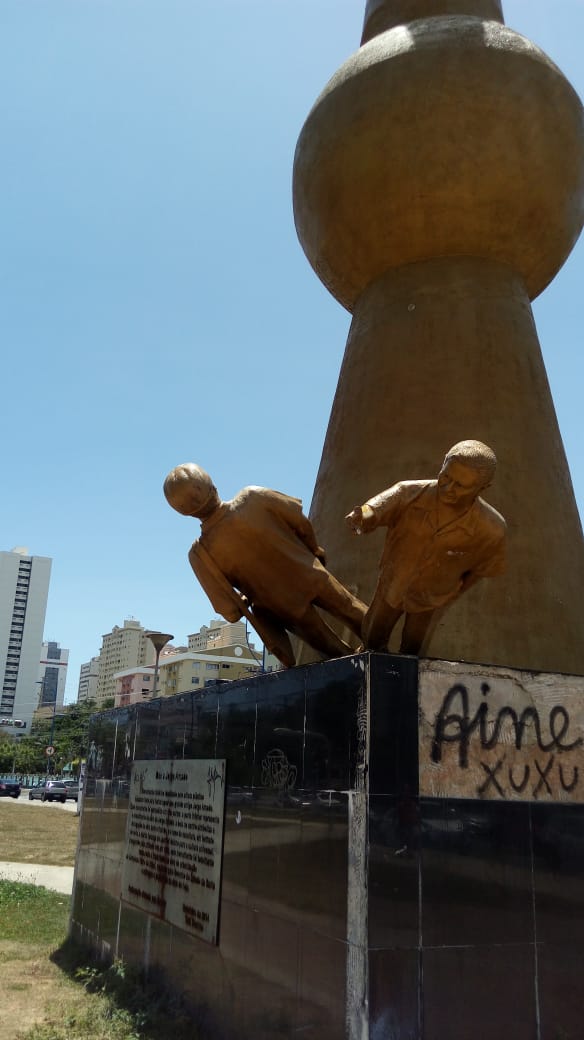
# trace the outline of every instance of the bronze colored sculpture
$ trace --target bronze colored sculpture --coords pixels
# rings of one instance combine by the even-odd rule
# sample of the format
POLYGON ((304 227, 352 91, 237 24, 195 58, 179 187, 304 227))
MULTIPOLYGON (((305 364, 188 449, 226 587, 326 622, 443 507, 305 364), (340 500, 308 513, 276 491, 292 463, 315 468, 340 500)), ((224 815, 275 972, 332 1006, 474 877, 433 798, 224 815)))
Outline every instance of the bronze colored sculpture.
POLYGON ((437 610, 446 606, 482 578, 499 575, 505 571, 506 524, 502 516, 478 496, 492 481, 496 465, 495 453, 480 441, 468 440, 454 445, 448 452, 436 480, 399 482, 353 510, 346 518, 355 534, 368 533, 380 526, 388 527, 377 587, 363 624, 363 640, 368 649, 386 650, 390 635, 399 618, 406 613, 400 649, 404 653, 419 653, 437 610))
POLYGON ((216 611, 232 622, 246 616, 270 651, 288 668, 296 663, 287 629, 326 657, 337 657, 351 652, 351 647, 332 630, 316 608, 320 607, 359 635, 366 609, 365 604, 356 598, 326 569, 324 551, 318 544, 311 522, 303 515, 301 501, 276 491, 254 486, 242 489, 231 501, 222 502, 208 474, 196 464, 188 463, 173 468, 164 482, 164 492, 169 504, 181 514, 201 519, 201 538, 190 547, 189 560, 194 572, 216 611))

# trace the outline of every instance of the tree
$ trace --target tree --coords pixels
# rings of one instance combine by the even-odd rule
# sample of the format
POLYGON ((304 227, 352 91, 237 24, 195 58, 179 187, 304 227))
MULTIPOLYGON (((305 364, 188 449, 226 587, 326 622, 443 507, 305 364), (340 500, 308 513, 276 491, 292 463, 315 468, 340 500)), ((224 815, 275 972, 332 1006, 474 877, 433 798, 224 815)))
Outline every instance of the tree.
POLYGON ((5 773, 12 772, 12 768, 14 760, 15 745, 15 741, 10 739, 2 738, 0 741, 0 772, 5 773))
POLYGON ((33 727, 30 736, 44 748, 51 743, 55 748, 55 753, 52 759, 52 772, 60 772, 65 765, 72 763, 79 764, 87 755, 87 737, 90 716, 95 712, 96 708, 95 702, 89 701, 78 704, 67 706, 53 718, 39 720, 33 727))

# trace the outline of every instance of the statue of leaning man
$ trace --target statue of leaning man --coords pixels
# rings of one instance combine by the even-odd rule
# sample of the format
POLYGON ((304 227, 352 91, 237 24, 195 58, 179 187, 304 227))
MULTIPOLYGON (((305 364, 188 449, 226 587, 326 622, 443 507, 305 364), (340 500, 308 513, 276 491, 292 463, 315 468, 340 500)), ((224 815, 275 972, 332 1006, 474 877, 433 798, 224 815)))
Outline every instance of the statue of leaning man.
POLYGON ((274 490, 253 486, 244 488, 230 501, 222 501, 208 473, 193 462, 174 467, 164 481, 164 493, 170 505, 181 514, 198 518, 201 522, 200 537, 189 550, 189 561, 196 576, 216 611, 232 623, 246 616, 270 651, 288 668, 296 663, 288 632, 293 633, 325 657, 337 657, 355 652, 328 624, 317 608, 323 610, 360 637, 366 606, 346 589, 326 567, 324 550, 319 545, 309 519, 303 514, 301 501, 274 490))
POLYGON ((402 480, 351 511, 345 519, 355 534, 368 533, 382 526, 387 529, 377 585, 372 602, 365 616, 362 631, 364 645, 371 650, 385 650, 396 623, 405 614, 400 649, 401 653, 420 654, 437 611, 444 608, 482 578, 500 575, 505 571, 506 523, 502 515, 479 496, 493 482, 497 457, 491 448, 479 441, 466 440, 456 444, 447 452, 436 480, 402 480))

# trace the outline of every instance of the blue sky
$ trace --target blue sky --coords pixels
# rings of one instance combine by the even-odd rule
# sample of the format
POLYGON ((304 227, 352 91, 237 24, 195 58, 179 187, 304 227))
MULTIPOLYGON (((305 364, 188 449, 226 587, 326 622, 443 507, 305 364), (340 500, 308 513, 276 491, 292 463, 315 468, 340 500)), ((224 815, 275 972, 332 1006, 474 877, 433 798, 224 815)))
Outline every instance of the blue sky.
MULTIPOLYGON (((0 0, 0 120, 3 158, 0 170, 0 329, 4 380, 0 424, 4 491, 0 522, 0 549, 21 545, 54 559, 45 634, 71 650, 67 700, 75 698, 80 664, 99 651, 102 634, 132 615, 146 626, 171 631, 181 643, 211 617, 212 609, 190 573, 185 554, 199 527, 170 511, 161 494, 162 479, 173 464, 192 459, 206 466, 226 499, 249 482, 271 486, 303 498, 308 509, 350 317, 325 291, 307 263, 294 233, 291 199, 292 159, 299 130, 315 98, 336 68, 358 46, 365 0, 0 0)), ((584 371, 581 298, 584 281, 584 247, 581 241, 556 279, 533 307, 581 514, 584 510, 584 468, 580 414, 584 371)), ((543 47, 583 95, 584 0, 503 0, 507 23, 543 47)))

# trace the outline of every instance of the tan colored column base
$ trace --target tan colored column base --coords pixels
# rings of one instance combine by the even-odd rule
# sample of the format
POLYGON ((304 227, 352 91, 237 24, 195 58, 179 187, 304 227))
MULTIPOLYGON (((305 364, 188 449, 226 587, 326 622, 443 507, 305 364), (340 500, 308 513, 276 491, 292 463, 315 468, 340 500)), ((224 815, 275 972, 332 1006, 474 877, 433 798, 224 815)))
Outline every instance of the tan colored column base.
POLYGON ((485 496, 506 518, 509 529, 509 568, 506 577, 482 581, 445 612, 437 626, 427 652, 432 657, 499 664, 527 669, 584 674, 584 550, 581 527, 529 301, 520 278, 508 267, 486 260, 460 257, 420 262, 390 272, 368 287, 356 305, 313 498, 311 517, 332 571, 367 602, 372 598, 384 532, 359 537, 352 535, 342 518, 356 505, 398 480, 436 477, 446 450, 459 439, 476 438, 492 446, 500 460, 496 480, 485 496))

